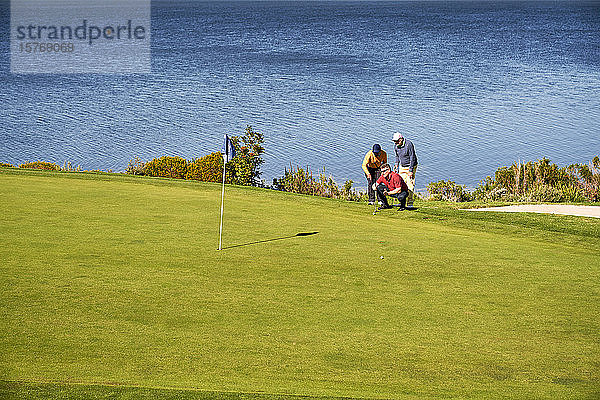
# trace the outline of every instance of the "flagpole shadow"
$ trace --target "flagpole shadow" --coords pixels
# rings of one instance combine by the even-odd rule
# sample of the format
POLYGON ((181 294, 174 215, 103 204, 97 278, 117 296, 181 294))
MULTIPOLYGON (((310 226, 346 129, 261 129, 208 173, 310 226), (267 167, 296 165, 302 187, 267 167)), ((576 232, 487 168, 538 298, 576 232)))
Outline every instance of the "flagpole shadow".
POLYGON ((276 238, 269 239, 258 241, 241 244, 234 245, 223 247, 222 250, 230 249, 240 247, 254 245, 258 244, 271 242, 280 240, 289 239, 297 237, 301 237, 314 235, 320 233, 316 231, 312 232, 301 232, 294 235, 287 236, 276 238))

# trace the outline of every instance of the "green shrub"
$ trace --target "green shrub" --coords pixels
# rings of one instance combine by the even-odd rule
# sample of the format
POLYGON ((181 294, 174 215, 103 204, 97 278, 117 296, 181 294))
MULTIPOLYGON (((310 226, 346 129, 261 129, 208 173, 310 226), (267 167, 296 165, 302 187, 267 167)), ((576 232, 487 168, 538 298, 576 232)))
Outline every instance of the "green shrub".
POLYGON ((308 167, 305 169, 298 167, 292 167, 290 164, 290 169, 285 170, 284 176, 273 181, 273 186, 276 190, 332 198, 349 200, 350 201, 360 201, 365 199, 366 195, 362 192, 357 192, 351 188, 353 183, 350 179, 345 182, 342 188, 338 187, 332 177, 326 175, 324 170, 318 174, 318 178, 314 178, 312 173, 308 167))
POLYGON ((341 195, 345 200, 352 201, 367 201, 367 195, 365 192, 357 191, 353 189, 353 180, 346 180, 341 190, 341 195))
POLYGON ((524 195, 533 190, 537 191, 544 190, 539 188, 545 186, 554 187, 560 183, 566 184, 569 183, 574 183, 574 181, 565 168, 560 168, 555 164, 551 164, 549 159, 543 158, 534 162, 521 163, 520 161, 515 163, 509 167, 502 167, 497 170, 495 174, 495 185, 505 189, 507 193, 519 195, 524 195))
POLYGON ((63 168, 62 166, 61 171, 70 172, 81 172, 82 170, 81 166, 79 165, 74 165, 70 162, 66 161, 63 164, 63 168))
MULTIPOLYGON (((180 157, 165 157, 155 158, 145 164, 138 156, 128 162, 126 173, 133 175, 143 175, 214 182, 222 182, 223 166, 223 158, 221 152, 215 152, 208 155, 188 161, 180 157)), ((239 185, 256 186, 260 185, 260 167, 264 162, 261 156, 265 150, 263 146, 264 136, 253 130, 251 126, 247 126, 243 136, 229 136, 236 151, 236 157, 226 165, 226 183, 239 185)))
POLYGON ((163 177, 180 179, 184 179, 186 176, 188 166, 188 162, 184 159, 180 157, 172 157, 164 156, 162 157, 153 159, 146 164, 144 169, 145 175, 156 177, 163 177))
POLYGON ((561 190, 557 187, 545 184, 539 184, 534 187, 529 191, 528 195, 523 196, 523 201, 546 202, 550 202, 557 203, 566 200, 561 190))
POLYGON ((470 201, 472 198, 471 194, 466 190, 465 186, 458 185, 453 181, 447 181, 441 180, 437 182, 432 182, 427 185, 427 189, 430 199, 435 200, 458 202, 470 201))
POLYGON ((196 158, 189 162, 185 179, 190 179, 208 182, 222 182, 223 158, 221 152, 215 152, 200 158, 196 158))
MULTIPOLYGON (((211 182, 222 182, 223 158, 221 152, 215 152, 208 155, 188 161, 180 157, 165 157, 155 158, 145 164, 140 158, 136 157, 129 161, 126 174, 141 175, 197 180, 211 182)), ((264 161, 261 157, 265 150, 263 146, 264 136, 254 130, 249 125, 242 136, 231 136, 230 138, 236 151, 236 157, 226 165, 226 183, 251 186, 259 186, 260 168, 264 161)))
POLYGON ((472 198, 483 201, 497 201, 502 199, 507 193, 506 189, 499 186, 495 183, 494 179, 489 176, 480 182, 480 183, 472 193, 472 198))
POLYGON ((20 164, 19 167, 20 168, 38 169, 54 171, 60 171, 61 169, 58 164, 42 161, 33 161, 35 162, 31 162, 20 164))
POLYGON ((582 164, 577 164, 571 165, 567 168, 567 172, 575 179, 582 195, 586 199, 590 201, 596 202, 600 201, 600 159, 597 155, 588 165, 582 164))
POLYGON ((565 202, 598 201, 600 196, 599 192, 600 184, 600 159, 596 156, 589 165, 574 164, 567 167, 560 167, 546 158, 532 162, 517 162, 509 167, 501 167, 495 173, 494 178, 488 177, 480 183, 473 193, 473 198, 484 201, 501 200, 523 202, 533 201, 546 202, 565 202))
POLYGON ((146 164, 140 159, 141 158, 136 156, 128 162, 128 165, 126 170, 126 174, 137 175, 146 175, 145 170, 145 166, 146 164))

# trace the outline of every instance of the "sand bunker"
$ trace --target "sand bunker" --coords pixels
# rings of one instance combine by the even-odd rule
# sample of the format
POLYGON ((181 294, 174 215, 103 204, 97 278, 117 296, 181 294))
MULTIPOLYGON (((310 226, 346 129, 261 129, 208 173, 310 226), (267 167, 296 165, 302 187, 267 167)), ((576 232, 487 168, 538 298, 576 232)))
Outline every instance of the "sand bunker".
POLYGON ((580 216, 600 218, 600 206, 587 206, 573 205, 551 204, 530 204, 528 205, 517 205, 497 207, 466 209, 466 211, 483 211, 506 212, 520 212, 543 213, 580 216))

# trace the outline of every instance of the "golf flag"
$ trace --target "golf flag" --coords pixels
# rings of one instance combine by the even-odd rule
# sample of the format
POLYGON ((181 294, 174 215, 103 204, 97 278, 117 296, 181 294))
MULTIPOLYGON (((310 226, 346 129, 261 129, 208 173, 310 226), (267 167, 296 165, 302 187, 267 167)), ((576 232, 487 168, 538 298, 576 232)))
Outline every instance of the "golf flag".
POLYGON ((225 140, 224 144, 223 153, 224 163, 226 163, 230 161, 235 157, 236 153, 233 144, 227 134, 225 134, 225 140))
POLYGON ((218 250, 222 250, 222 236, 223 224, 224 202, 225 187, 226 171, 225 164, 230 161, 235 157, 235 149, 232 142, 226 133, 225 138, 223 149, 223 157, 224 161, 223 170, 222 189, 221 208, 220 226, 219 233, 219 245, 218 250))

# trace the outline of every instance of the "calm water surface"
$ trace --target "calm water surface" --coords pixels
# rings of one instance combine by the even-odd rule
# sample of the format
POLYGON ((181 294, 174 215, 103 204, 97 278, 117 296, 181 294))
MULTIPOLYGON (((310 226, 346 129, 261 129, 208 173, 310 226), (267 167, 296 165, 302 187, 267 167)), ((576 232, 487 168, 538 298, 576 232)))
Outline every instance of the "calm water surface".
MULTIPOLYGON (((2 40, 0 63, 0 161, 15 163, 38 159, 63 163, 66 159, 87 169, 125 170, 128 160, 137 155, 144 159, 165 155, 194 158, 220 149, 223 133, 241 134, 248 123, 267 136, 263 177, 268 183, 291 164, 326 170, 339 182, 352 178, 358 187, 364 185, 360 165, 365 152, 377 141, 391 154, 391 134, 398 130, 414 141, 419 159, 418 188, 441 178, 472 186, 495 169, 519 159, 526 160, 548 157, 560 164, 588 161, 600 151, 600 2, 266 2, 152 2, 152 74, 146 75, 10 75, 8 44, 2 40)), ((1 2, 2 38, 8 35, 9 3, 1 2)))

